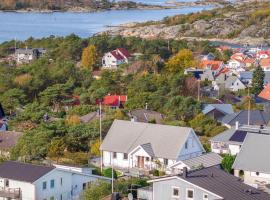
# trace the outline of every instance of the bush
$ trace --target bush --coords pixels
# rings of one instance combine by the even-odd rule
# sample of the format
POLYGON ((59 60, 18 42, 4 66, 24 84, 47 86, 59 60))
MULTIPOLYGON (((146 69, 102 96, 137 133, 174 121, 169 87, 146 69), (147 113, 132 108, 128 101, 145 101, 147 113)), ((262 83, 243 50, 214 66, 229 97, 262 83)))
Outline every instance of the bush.
MULTIPOLYGON (((102 173, 103 175, 104 176, 110 178, 112 178, 112 168, 106 168, 108 169, 104 169, 102 173)), ((117 179, 117 174, 115 170, 114 169, 113 174, 114 179, 117 179)))
POLYGON ((82 196, 82 199, 85 200, 98 200, 103 198, 111 194, 111 184, 107 182, 103 181, 99 181, 90 185, 90 187, 86 189, 82 196))
POLYGON ((222 161, 221 165, 223 169, 224 170, 229 173, 232 173, 233 171, 232 166, 236 157, 236 156, 229 155, 225 155, 222 161))

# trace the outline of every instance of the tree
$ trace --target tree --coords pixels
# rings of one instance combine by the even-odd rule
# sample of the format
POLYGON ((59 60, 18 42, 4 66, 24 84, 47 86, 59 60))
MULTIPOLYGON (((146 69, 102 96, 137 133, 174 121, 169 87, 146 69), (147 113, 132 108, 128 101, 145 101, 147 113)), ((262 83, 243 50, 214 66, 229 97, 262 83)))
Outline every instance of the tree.
POLYGON ((57 138, 52 140, 50 145, 49 148, 48 152, 48 156, 53 159, 56 159, 57 164, 58 162, 60 157, 64 155, 65 145, 65 143, 63 139, 61 138, 57 138))
POLYGON ((89 186, 84 192, 82 196, 82 199, 85 200, 97 200, 102 199, 107 196, 111 194, 111 184, 107 182, 103 181, 97 181, 89 186))
POLYGON ((90 45, 84 49, 82 55, 81 61, 81 65, 83 68, 87 68, 88 69, 93 70, 95 66, 97 63, 97 56, 96 47, 94 45, 90 45))
POLYGON ((230 173, 232 173, 232 166, 234 162, 235 158, 235 156, 229 155, 225 155, 221 163, 222 168, 227 172, 230 173))
POLYGON ((192 51, 191 51, 187 49, 182 49, 175 55, 171 57, 168 61, 165 66, 166 67, 168 71, 173 72, 178 72, 182 71, 186 68, 191 67, 195 65, 195 61, 193 56, 192 51))
POLYGON ((90 147, 91 151, 90 150, 91 154, 91 155, 98 156, 100 156, 100 140, 98 139, 96 140, 92 143, 90 147))
POLYGON ((263 90, 264 86, 264 79, 265 75, 264 72, 260 66, 258 66, 253 73, 252 85, 251 90, 252 94, 257 95, 263 90))

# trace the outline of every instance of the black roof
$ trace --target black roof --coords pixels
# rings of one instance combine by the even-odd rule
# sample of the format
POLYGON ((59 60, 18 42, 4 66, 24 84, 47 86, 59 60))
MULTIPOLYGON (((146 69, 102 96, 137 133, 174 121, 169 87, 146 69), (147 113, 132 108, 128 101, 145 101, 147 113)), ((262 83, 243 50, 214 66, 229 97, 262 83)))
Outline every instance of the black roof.
POLYGON ((236 130, 234 134, 233 134, 229 140, 229 141, 242 142, 243 142, 247 134, 247 131, 241 130, 236 130))
POLYGON ((0 119, 4 118, 5 116, 4 110, 0 102, 0 119))
POLYGON ((43 176, 54 169, 56 168, 54 167, 52 167, 37 165, 23 163, 10 161, 3 162, 5 163, 0 164, 0 177, 9 179, 32 183, 39 179, 39 178, 43 176))
POLYGON ((183 179, 189 182, 207 190, 221 197, 226 200, 270 200, 270 195, 245 184, 238 178, 230 174, 226 173, 226 172, 215 167, 205 168, 200 170, 188 172, 186 177, 178 175, 183 179))

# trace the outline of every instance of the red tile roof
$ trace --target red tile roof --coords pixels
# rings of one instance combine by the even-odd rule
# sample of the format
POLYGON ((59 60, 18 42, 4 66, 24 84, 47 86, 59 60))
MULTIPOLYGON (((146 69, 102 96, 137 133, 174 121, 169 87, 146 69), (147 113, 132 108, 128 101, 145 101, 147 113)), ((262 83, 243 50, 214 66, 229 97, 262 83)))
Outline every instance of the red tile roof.
POLYGON ((119 48, 115 49, 117 50, 121 53, 127 58, 131 57, 131 56, 127 49, 123 48, 119 48))
POLYGON ((127 96, 125 95, 106 95, 103 99, 102 104, 107 106, 111 106, 118 107, 121 103, 125 103, 127 100, 127 96))
POLYGON ((223 63, 222 61, 205 60, 201 61, 200 65, 202 68, 211 67, 211 70, 218 70, 223 63))
POLYGON ((260 66, 265 67, 266 67, 270 68, 270 58, 266 58, 268 59, 261 59, 260 62, 260 66))
POLYGON ((266 100, 270 100, 270 84, 268 84, 261 92, 258 96, 261 98, 265 99, 266 100))
POLYGON ((124 60, 125 58, 116 50, 109 52, 118 60, 124 60))

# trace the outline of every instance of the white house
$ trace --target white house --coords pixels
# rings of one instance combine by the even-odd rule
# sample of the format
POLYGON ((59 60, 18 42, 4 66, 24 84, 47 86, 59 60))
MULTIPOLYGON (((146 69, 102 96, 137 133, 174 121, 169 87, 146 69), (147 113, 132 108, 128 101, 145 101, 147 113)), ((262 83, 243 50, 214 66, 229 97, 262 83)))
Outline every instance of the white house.
POLYGON ((212 152, 214 152, 220 154, 226 154, 237 155, 240 151, 247 134, 254 134, 255 136, 261 134, 261 133, 265 134, 270 135, 270 129, 267 127, 263 127, 251 125, 238 125, 238 121, 235 127, 233 127, 225 131, 210 139, 212 152))
POLYGON ((105 138, 101 146, 101 150, 103 151, 103 162, 104 166, 112 166, 122 169, 133 169, 131 168, 147 170, 155 169, 168 170, 168 166, 173 164, 180 160, 185 160, 202 155, 205 151, 192 128, 154 124, 119 120, 115 120, 105 138))
POLYGON ((16 60, 18 64, 26 63, 30 63, 32 61, 36 59, 40 56, 45 54, 46 52, 46 50, 41 48, 33 48, 35 49, 29 48, 24 48, 26 49, 18 48, 20 49, 16 49, 15 52, 16 60))
POLYGON ((269 161, 270 150, 269 146, 270 142, 270 136, 266 134, 255 134, 249 133, 246 137, 240 152, 237 156, 233 166, 235 176, 241 177, 245 183, 252 186, 264 191, 270 193, 270 186, 269 188, 270 180, 270 159, 269 161))
POLYGON ((212 82, 212 83, 214 90, 227 89, 232 91, 236 91, 245 89, 246 87, 237 76, 229 76, 226 74, 222 74, 218 76, 215 81, 212 82))
POLYGON ((78 199, 81 193, 88 185, 95 181, 99 179, 110 181, 110 179, 104 177, 93 175, 89 170, 87 171, 81 168, 77 168, 65 166, 43 166, 23 163, 10 161, 6 161, 0 165, 0 199, 3 200, 11 199, 30 200, 61 200, 78 199))
POLYGON ((114 50, 109 52, 105 53, 102 59, 102 68, 105 69, 115 69, 120 65, 126 63, 128 63, 131 56, 129 52, 124 48, 118 48, 114 50))

